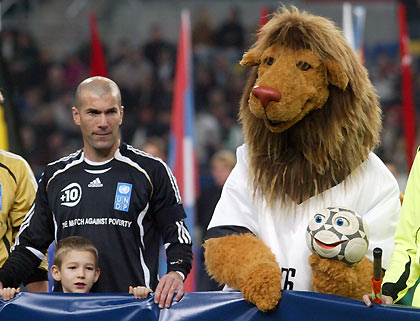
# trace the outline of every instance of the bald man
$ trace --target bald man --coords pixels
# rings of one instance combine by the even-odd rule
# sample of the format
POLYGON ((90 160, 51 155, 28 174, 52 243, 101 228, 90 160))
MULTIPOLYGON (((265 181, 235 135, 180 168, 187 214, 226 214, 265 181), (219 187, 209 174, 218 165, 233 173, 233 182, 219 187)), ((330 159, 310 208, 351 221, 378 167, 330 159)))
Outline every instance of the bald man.
MULTIPOLYGON (((83 148, 68 156, 47 165, 40 181, 32 213, 26 217, 17 237, 15 248, 0 271, 0 286, 14 287, 27 277, 39 263, 51 242, 70 236, 78 235, 90 239, 98 249, 101 275, 91 292, 128 292, 130 286, 145 286, 155 290, 155 301, 161 308, 170 307, 173 297, 178 302, 184 293, 183 281, 191 269, 192 256, 190 235, 184 223, 185 214, 176 181, 171 171, 163 161, 120 141, 119 130, 123 120, 124 111, 119 88, 112 80, 102 77, 92 77, 83 81, 77 88, 75 105, 72 109, 73 120, 80 129, 83 141, 83 148), (168 273, 158 280, 158 256, 161 237, 166 248, 168 273)), ((76 283, 84 283, 84 274, 77 275, 76 283)), ((60 286, 56 283, 54 290, 59 291, 60 286)))

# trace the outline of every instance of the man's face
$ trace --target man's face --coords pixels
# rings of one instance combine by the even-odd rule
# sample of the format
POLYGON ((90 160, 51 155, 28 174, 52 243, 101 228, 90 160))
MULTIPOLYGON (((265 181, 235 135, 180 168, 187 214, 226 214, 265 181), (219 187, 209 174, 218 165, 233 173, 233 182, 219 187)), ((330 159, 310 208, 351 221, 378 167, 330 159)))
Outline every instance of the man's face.
POLYGON ((51 271, 54 279, 61 282, 64 293, 88 293, 93 285, 98 280, 100 272, 99 269, 95 264, 95 256, 89 251, 71 250, 64 257, 60 269, 55 265, 52 266, 51 271))
POLYGON ((100 97, 87 91, 82 94, 81 103, 79 107, 73 107, 72 111, 75 124, 80 126, 84 144, 84 151, 87 158, 93 161, 101 161, 111 158, 119 145, 119 128, 122 122, 123 116, 123 107, 119 105, 117 97, 109 94, 100 97))

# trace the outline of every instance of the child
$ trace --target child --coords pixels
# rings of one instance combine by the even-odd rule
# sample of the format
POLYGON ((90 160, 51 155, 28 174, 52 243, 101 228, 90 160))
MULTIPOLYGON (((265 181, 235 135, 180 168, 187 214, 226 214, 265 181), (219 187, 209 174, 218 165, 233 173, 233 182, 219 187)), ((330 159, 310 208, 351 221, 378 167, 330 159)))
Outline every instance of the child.
MULTIPOLYGON (((98 253, 96 248, 88 239, 78 236, 74 236, 65 238, 58 242, 54 255, 54 264, 51 268, 51 273, 54 280, 61 282, 62 288, 64 293, 89 293, 93 285, 98 279, 100 274, 100 270, 98 266, 98 253)), ((153 291, 148 288, 140 286, 134 287, 130 286, 129 293, 133 293, 135 298, 146 298, 148 294, 153 291)), ((13 298, 15 294, 20 292, 20 288, 6 288, 0 290, 0 295, 5 301, 13 298)))
POLYGON ((98 279, 100 274, 100 270, 98 266, 98 255, 97 250, 93 244, 88 239, 78 236, 73 236, 62 239, 57 245, 54 255, 54 264, 51 268, 51 273, 54 280, 61 282, 62 288, 64 293, 88 293, 93 285, 98 279))

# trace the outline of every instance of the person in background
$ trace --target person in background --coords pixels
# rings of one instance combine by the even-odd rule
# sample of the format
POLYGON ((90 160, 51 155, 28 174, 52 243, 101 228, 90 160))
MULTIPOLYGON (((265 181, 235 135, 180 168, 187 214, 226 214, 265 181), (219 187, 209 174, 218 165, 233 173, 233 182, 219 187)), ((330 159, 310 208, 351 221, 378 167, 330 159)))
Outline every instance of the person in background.
MULTIPOLYGON (((27 161, 19 155, 0 149, 0 268, 4 263, 9 255, 10 250, 14 244, 15 238, 25 216, 33 204, 35 198, 37 187, 37 183, 33 173, 27 161)), ((48 292, 48 275, 47 277, 48 265, 45 257, 40 266, 23 282, 27 291, 34 292, 48 292)), ((0 91, 0 106, 3 102, 3 97, 0 91)))
MULTIPOLYGON (((216 205, 219 199, 225 182, 236 163, 236 158, 234 153, 229 150, 220 150, 212 156, 210 161, 211 171, 211 175, 214 182, 201 191, 200 196, 197 201, 197 219, 198 223, 200 244, 202 244, 204 234, 210 221, 216 205)), ((203 252, 202 246, 200 249, 200 258, 201 268, 199 272, 198 289, 200 291, 220 290, 221 288, 217 283, 209 277, 205 270, 203 252)))
POLYGON ((405 175, 400 172, 394 162, 385 162, 385 164, 387 167, 389 169, 396 179, 398 183, 400 190, 401 196, 400 194, 401 204, 403 200, 403 193, 404 193, 407 182, 407 175, 405 175))
MULTIPOLYGON (((420 275, 419 255, 420 251, 419 247, 420 227, 420 208, 418 202, 420 198, 420 149, 418 149, 416 156, 409 175, 404 195, 401 212, 394 238, 395 247, 392 253, 391 260, 386 270, 382 283, 382 299, 384 303, 389 304, 398 302, 406 295, 409 290, 413 291, 411 306, 420 307, 420 289, 418 286, 418 282, 420 275)), ((372 306, 371 295, 367 294, 363 296, 363 300, 367 306, 372 306)))
MULTIPOLYGON (((27 220, 22 226, 16 239, 16 246, 0 271, 0 287, 17 287, 37 266, 53 240, 57 242, 68 236, 80 236, 88 238, 98 248, 101 277, 92 288, 92 292, 125 293, 131 284, 144 286, 155 290, 154 302, 161 308, 170 307, 173 297, 178 302, 184 294, 184 281, 192 266, 192 249, 191 238, 184 223, 185 213, 176 181, 171 171, 164 162, 120 141, 119 130, 123 120, 124 109, 121 103, 121 95, 117 84, 110 79, 97 76, 81 81, 76 92, 76 103, 72 110, 74 123, 79 126, 83 140, 83 148, 68 156, 48 164, 40 180, 35 203, 27 220), (158 279, 158 251, 161 238, 166 246, 167 262, 167 273, 158 279)), ((59 291, 58 285, 54 290, 59 291)))
POLYGON ((167 158, 166 145, 165 140, 159 137, 155 136, 152 136, 147 138, 144 144, 142 145, 141 150, 153 156, 158 157, 165 162, 167 158))

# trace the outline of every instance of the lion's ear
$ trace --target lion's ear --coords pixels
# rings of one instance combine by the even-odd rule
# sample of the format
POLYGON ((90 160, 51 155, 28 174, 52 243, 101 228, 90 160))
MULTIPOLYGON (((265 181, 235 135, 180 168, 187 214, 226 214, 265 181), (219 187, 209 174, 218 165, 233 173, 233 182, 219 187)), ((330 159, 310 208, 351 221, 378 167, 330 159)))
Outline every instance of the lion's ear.
POLYGON ((347 86, 349 81, 348 77, 343 69, 336 61, 328 59, 325 63, 326 65, 328 76, 328 81, 335 86, 339 87, 340 89, 345 90, 347 86))
POLYGON ((240 62, 241 65, 252 66, 258 65, 260 62, 260 54, 255 51, 257 50, 250 50, 244 54, 241 61, 240 62))

